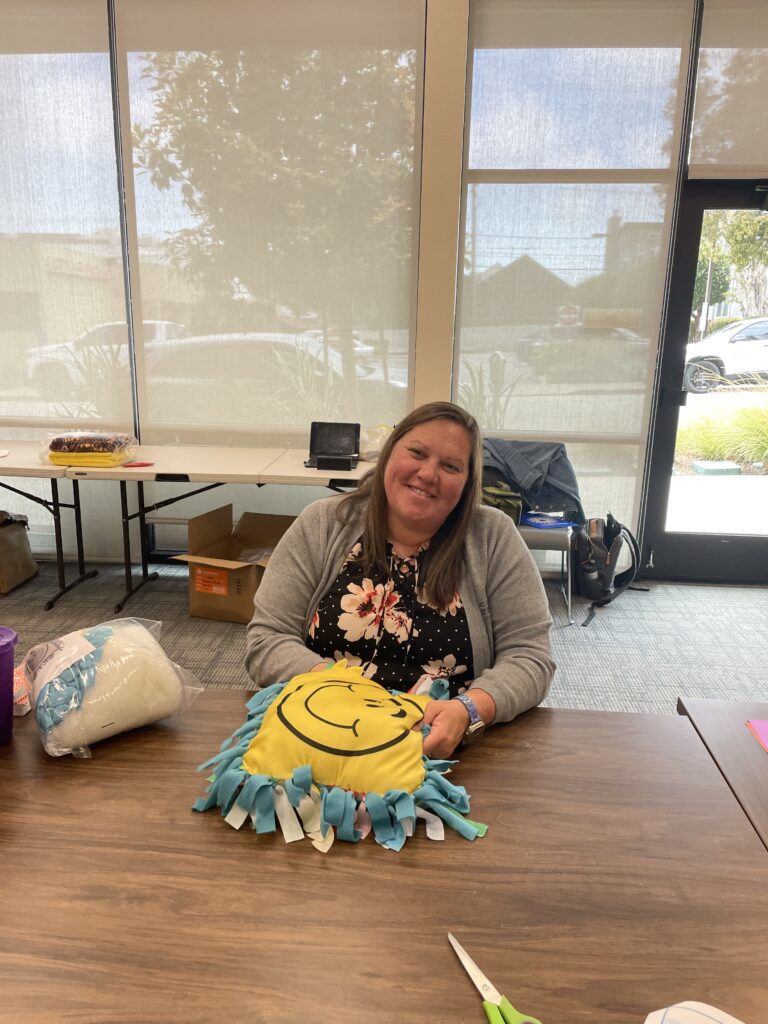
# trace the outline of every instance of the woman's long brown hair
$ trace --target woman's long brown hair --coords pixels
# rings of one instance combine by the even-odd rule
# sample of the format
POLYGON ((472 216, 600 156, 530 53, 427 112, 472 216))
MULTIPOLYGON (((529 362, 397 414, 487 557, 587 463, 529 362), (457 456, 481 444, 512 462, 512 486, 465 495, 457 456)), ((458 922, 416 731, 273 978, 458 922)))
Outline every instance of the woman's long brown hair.
POLYGON ((375 467, 364 476, 357 489, 343 498, 337 511, 339 518, 344 519, 350 506, 357 508, 366 503, 360 563, 369 571, 387 572, 389 568, 386 550, 388 523, 388 506, 384 485, 384 471, 395 446, 412 428, 441 418, 456 423, 465 428, 470 444, 468 476, 459 501, 432 539, 424 557, 419 576, 420 588, 429 603, 444 610, 453 599, 458 590, 464 558, 464 547, 471 519, 480 501, 482 481, 482 436, 475 418, 458 405, 448 402, 433 402, 419 406, 398 423, 384 444, 375 467))

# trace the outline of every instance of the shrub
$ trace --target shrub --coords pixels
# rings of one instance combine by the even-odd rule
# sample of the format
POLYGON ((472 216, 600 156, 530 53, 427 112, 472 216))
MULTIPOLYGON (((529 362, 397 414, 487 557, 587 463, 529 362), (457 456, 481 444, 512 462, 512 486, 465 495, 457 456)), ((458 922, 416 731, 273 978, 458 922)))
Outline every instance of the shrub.
POLYGON ((743 464, 759 462, 768 463, 768 406, 754 406, 738 410, 728 417, 719 419, 703 418, 681 426, 678 432, 675 457, 689 459, 728 460, 743 464))
POLYGON ((734 461, 745 463, 768 462, 768 408, 750 407, 738 411, 724 430, 725 439, 730 458, 734 461))
POLYGON ((704 337, 708 336, 718 330, 730 324, 731 324, 736 322, 743 318, 737 317, 722 317, 714 319, 708 323, 704 335, 704 337))
POLYGON ((719 460, 727 458, 722 421, 703 418, 680 427, 678 431, 675 457, 694 459, 719 460))

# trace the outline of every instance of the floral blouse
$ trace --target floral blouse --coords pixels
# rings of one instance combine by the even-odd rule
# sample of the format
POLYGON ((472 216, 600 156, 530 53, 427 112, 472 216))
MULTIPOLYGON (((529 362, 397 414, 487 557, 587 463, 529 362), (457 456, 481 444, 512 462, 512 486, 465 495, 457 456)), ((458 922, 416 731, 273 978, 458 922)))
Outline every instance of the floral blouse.
POLYGON ((435 678, 448 678, 451 697, 465 689, 473 677, 472 649, 467 618, 458 592, 448 607, 442 611, 427 602, 418 589, 418 575, 425 544, 416 555, 405 557, 396 556, 388 543, 389 573, 369 577, 357 561, 363 545, 358 541, 347 556, 338 576, 322 599, 311 620, 305 644, 322 658, 338 660, 344 657, 351 666, 363 665, 365 675, 387 687, 407 691, 426 691, 435 678))

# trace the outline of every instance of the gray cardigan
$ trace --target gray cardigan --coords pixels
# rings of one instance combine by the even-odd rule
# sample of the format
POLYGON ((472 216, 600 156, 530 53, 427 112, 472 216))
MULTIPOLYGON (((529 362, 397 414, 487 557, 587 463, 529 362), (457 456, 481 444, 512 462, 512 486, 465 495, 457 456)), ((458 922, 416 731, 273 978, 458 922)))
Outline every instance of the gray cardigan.
MULTIPOLYGON (((496 722, 508 721, 545 698, 555 667, 550 655, 549 635, 550 617, 541 579, 530 554, 511 520, 498 510, 483 506, 476 511, 467 537, 465 567, 459 588, 469 627, 475 675, 473 683, 489 693, 496 703, 496 722)), ((255 598, 255 611, 247 631, 246 668, 257 686, 266 686, 309 670, 320 659, 304 645, 312 614, 340 571, 345 557, 362 533, 362 519, 358 514, 340 523, 335 514, 340 497, 332 497, 315 502, 304 509, 275 548, 255 598)))

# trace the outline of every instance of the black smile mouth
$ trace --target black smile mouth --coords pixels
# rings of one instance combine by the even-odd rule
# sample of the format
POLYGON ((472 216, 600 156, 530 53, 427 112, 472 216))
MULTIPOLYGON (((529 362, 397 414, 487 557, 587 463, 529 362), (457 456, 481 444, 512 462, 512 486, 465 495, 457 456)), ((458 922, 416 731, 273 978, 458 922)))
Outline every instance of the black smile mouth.
MULTIPOLYGON (((277 716, 282 725, 298 738, 311 747, 329 753, 346 757, 363 756, 377 753, 403 742, 410 736, 410 730, 404 729, 396 735, 374 746, 363 749, 351 749, 335 747, 321 742, 317 739, 303 732, 289 720, 285 713, 284 706, 292 696, 298 696, 301 685, 281 699, 277 706, 277 716)), ((322 691, 331 688, 342 688, 353 692, 353 684, 339 680, 327 682, 310 693, 300 702, 309 716, 317 721, 346 733, 351 733, 358 739, 359 717, 349 724, 332 721, 312 710, 309 702, 322 691)), ((422 716, 422 710, 419 704, 407 697, 400 698, 386 697, 366 704, 370 708, 385 708, 389 702, 396 708, 388 717, 398 720, 407 717, 407 709, 402 705, 411 704, 422 716)))

